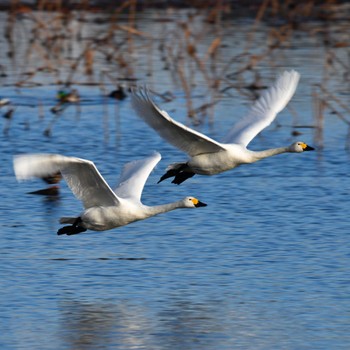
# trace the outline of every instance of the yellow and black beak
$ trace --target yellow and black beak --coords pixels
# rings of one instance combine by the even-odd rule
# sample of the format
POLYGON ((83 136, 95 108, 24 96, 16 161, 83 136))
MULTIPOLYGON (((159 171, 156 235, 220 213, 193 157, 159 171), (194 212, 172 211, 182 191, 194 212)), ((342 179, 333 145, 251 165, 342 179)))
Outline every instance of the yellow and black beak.
POLYGON ((195 207, 203 207, 207 206, 207 204, 200 201, 199 201, 193 205, 195 205, 195 207))
POLYGON ((303 146, 303 151, 311 151, 316 150, 314 148, 306 144, 303 144, 306 146, 303 146))

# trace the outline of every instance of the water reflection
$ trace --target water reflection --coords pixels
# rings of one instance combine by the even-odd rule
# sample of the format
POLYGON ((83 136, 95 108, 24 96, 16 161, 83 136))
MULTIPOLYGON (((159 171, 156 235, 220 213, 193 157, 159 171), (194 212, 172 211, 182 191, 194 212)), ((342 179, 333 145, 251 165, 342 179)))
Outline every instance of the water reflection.
POLYGON ((132 348, 138 348, 146 345, 146 338, 145 336, 148 332, 148 323, 144 316, 141 308, 135 310, 135 307, 128 307, 128 303, 114 304, 95 302, 97 303, 83 302, 72 300, 66 300, 60 304, 60 310, 62 315, 61 332, 64 339, 72 349, 87 349, 85 348, 97 349, 108 346, 116 346, 127 345, 132 348))
MULTIPOLYGON (((291 32, 284 44, 265 55, 266 44, 276 30, 276 26, 254 24, 255 39, 248 42, 253 49, 242 57, 253 25, 248 21, 226 21, 222 29, 222 42, 215 55, 209 54, 217 36, 210 27, 191 20, 187 26, 180 27, 184 14, 174 11, 174 22, 164 23, 154 20, 162 12, 151 12, 138 22, 138 29, 145 33, 156 33, 155 39, 135 38, 134 52, 126 53, 127 44, 115 45, 114 35, 106 45, 96 45, 95 73, 105 71, 111 78, 95 79, 99 86, 85 85, 85 76, 77 71, 71 85, 79 88, 81 115, 77 105, 66 104, 60 113, 52 114, 51 109, 57 102, 54 95, 62 85, 57 78, 69 75, 71 65, 86 47, 87 42, 109 28, 109 24, 97 24, 95 14, 87 14, 81 25, 84 42, 71 37, 76 54, 68 55, 63 49, 65 64, 53 60, 52 64, 61 71, 57 76, 37 68, 45 65, 27 58, 29 45, 48 42, 37 35, 32 43, 28 35, 19 35, 17 47, 3 41, 2 62, 9 62, 6 53, 16 51, 6 68, 7 78, 2 77, 4 97, 10 99, 15 111, 12 116, 5 105, 0 111, 3 118, 1 164, 2 193, 0 224, 2 230, 0 245, 2 256, 1 280, 2 300, 1 349, 258 349, 348 349, 349 285, 348 281, 350 220, 346 214, 350 189, 348 174, 349 153, 344 151, 344 140, 349 140, 347 124, 323 104, 331 102, 333 111, 339 109, 327 91, 343 100, 349 97, 345 74, 348 48, 323 47, 323 35, 305 35, 306 31, 291 32), (254 148, 276 146, 281 139, 289 140, 293 131, 301 131, 310 143, 315 129, 299 127, 315 124, 312 113, 314 89, 320 130, 319 143, 326 139, 324 150, 305 159, 283 157, 217 176, 196 180, 183 187, 155 185, 166 164, 179 157, 178 151, 165 143, 136 117, 127 98, 122 101, 107 97, 126 74, 135 57, 135 82, 126 80, 126 86, 145 83, 163 99, 165 90, 171 92, 170 101, 158 100, 174 117, 192 126, 191 120, 185 118, 190 107, 195 108, 202 123, 197 129, 217 139, 224 135, 234 119, 244 115, 257 78, 256 72, 261 73, 261 82, 267 85, 279 70, 294 68, 302 72, 302 80, 290 108, 280 115, 278 133, 272 126, 256 139, 254 148), (110 183, 116 183, 115 175, 126 162, 148 154, 150 150, 160 150, 164 159, 145 188, 145 202, 152 204, 167 196, 174 198, 181 193, 203 194, 209 200, 208 212, 183 214, 175 213, 102 234, 89 234, 71 239, 57 239, 58 218, 81 209, 65 184, 55 198, 24 194, 44 187, 41 182, 16 183, 12 168, 12 156, 19 153, 36 152, 60 153, 94 160, 110 183), (108 66, 103 57, 108 53, 122 53, 127 66, 120 70, 114 58, 108 66), (186 54, 183 44, 175 46, 176 37, 193 43, 195 49, 186 54), (35 74, 18 87, 24 68, 35 69, 35 74), (324 65, 325 49, 337 54, 329 65, 324 65), (163 62, 156 47, 165 42, 164 53, 171 61, 163 62), (207 65, 201 70, 193 62, 197 56, 207 65), (207 118, 199 112, 203 104, 216 109, 206 108, 207 118), (188 69, 183 85, 178 74, 188 69), (247 63, 254 63, 248 71, 239 73, 247 63), (68 285, 70 294, 61 295, 68 285), (112 50, 102 50, 113 42, 112 50), (170 70, 161 70, 165 62, 170 70)), ((332 21, 324 34, 333 40, 349 32, 332 21)), ((37 24, 47 23, 48 12, 38 13, 37 21, 25 21, 29 32, 37 24)), ((318 21, 302 25, 314 33, 324 24, 318 21)), ((56 26, 51 26, 52 37, 63 43, 61 36, 54 33, 56 26)), ((5 22, 9 14, 2 11, 0 19, 5 22)), ((18 24, 21 30, 23 16, 17 16, 18 24)))
POLYGON ((157 315, 151 315, 149 307, 133 303, 129 300, 121 301, 117 304, 112 303, 88 302, 66 299, 59 305, 61 317, 60 335, 71 349, 84 349, 88 348, 95 349, 110 347, 137 349, 143 348, 150 349, 179 348, 183 349, 192 347, 194 343, 204 349, 208 346, 218 344, 219 340, 225 339, 223 321, 219 314, 217 306, 206 303, 199 303, 188 300, 169 301, 160 304, 161 308, 157 315))
POLYGON ((218 315, 217 312, 221 309, 220 305, 216 305, 211 302, 203 303, 193 302, 189 300, 179 300, 170 303, 165 309, 159 313, 158 320, 161 324, 159 325, 162 332, 160 339, 164 347, 168 345, 172 348, 186 349, 190 348, 195 344, 201 345, 201 348, 213 345, 218 344, 220 338, 225 338, 224 333, 224 328, 223 324, 224 314, 218 315))
POLYGON ((60 309, 62 317, 61 324, 61 335, 65 341, 69 344, 72 349, 86 349, 86 347, 98 349, 100 345, 107 345, 111 343, 113 339, 111 334, 118 319, 118 314, 113 305, 82 303, 84 302, 69 300, 65 300, 60 304, 60 309))

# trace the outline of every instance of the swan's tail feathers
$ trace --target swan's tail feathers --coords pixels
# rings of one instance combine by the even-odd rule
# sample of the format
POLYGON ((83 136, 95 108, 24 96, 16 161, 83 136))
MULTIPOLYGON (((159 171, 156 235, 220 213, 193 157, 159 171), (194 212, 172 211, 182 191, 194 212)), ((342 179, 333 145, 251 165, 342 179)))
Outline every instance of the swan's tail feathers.
POLYGON ((179 185, 187 179, 194 176, 195 174, 188 167, 187 163, 174 163, 170 165, 169 165, 167 169, 167 172, 162 176, 158 182, 159 183, 168 178, 173 177, 174 177, 172 183, 177 184, 179 185))
POLYGON ((60 224, 75 224, 78 219, 77 217, 61 217, 59 221, 60 224))
POLYGON ((87 230, 86 228, 79 226, 78 226, 82 221, 80 217, 75 218, 69 217, 63 217, 60 219, 60 223, 70 223, 73 225, 69 226, 65 226, 61 228, 57 231, 57 235, 61 235, 65 234, 70 235, 78 234, 87 230))

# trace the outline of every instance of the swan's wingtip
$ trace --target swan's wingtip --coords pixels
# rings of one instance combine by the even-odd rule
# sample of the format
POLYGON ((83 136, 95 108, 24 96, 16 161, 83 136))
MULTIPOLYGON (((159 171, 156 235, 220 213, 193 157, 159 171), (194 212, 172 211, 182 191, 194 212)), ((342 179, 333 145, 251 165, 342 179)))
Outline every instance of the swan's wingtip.
POLYGON ((286 77, 288 77, 298 80, 300 79, 300 73, 294 69, 290 69, 292 70, 287 70, 283 71, 280 75, 281 78, 286 77))
POLYGON ((156 158, 160 160, 161 160, 162 156, 161 156, 160 152, 156 151, 154 151, 151 156, 152 157, 156 158))
POLYGON ((144 85, 137 85, 130 88, 131 94, 133 96, 144 95, 148 95, 150 90, 146 84, 144 85))
POLYGON ((301 76, 299 72, 293 69, 291 71, 290 69, 290 74, 293 75, 293 76, 298 78, 299 80, 300 76, 301 76))
POLYGON ((136 86, 131 89, 131 99, 133 106, 137 108, 140 103, 144 103, 145 102, 153 104, 153 102, 150 96, 150 89, 145 85, 141 86, 136 86))
POLYGON ((300 79, 300 75, 296 70, 292 69, 293 70, 286 70, 280 73, 277 78, 276 81, 276 86, 285 89, 285 88, 289 89, 293 89, 295 91, 300 79))

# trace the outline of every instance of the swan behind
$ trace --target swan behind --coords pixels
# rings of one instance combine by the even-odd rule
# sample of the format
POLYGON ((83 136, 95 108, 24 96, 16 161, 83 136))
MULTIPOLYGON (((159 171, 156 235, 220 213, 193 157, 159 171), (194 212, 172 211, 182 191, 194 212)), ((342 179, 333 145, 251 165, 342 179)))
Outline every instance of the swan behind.
POLYGON ((186 126, 172 119, 167 112, 162 110, 152 101, 147 90, 139 89, 132 94, 132 103, 138 115, 167 141, 189 155, 188 161, 170 164, 166 170, 165 174, 160 178, 159 182, 174 176, 172 183, 179 184, 196 174, 207 175, 217 174, 234 168, 240 165, 252 163, 268 157, 283 153, 298 153, 314 150, 304 142, 296 142, 289 146, 261 151, 247 150, 248 143, 262 130, 272 123, 276 116, 287 104, 295 92, 300 76, 295 70, 283 72, 271 87, 262 93, 259 99, 254 103, 246 117, 237 122, 227 134, 223 143, 218 142, 201 133, 186 126))

